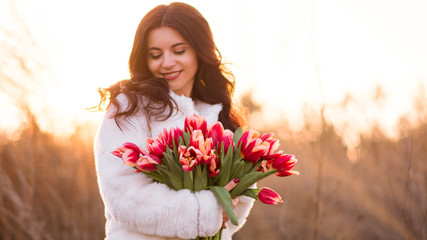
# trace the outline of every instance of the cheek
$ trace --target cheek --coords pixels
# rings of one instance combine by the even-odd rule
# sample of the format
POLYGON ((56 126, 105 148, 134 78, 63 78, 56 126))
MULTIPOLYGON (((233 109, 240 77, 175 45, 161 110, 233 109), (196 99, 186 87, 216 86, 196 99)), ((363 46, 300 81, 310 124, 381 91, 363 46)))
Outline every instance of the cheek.
POLYGON ((194 75, 196 71, 197 73, 198 65, 197 57, 195 56, 191 56, 191 57, 187 59, 187 65, 191 67, 193 72, 194 72, 194 75))
POLYGON ((156 75, 158 72, 158 67, 159 69, 158 65, 160 65, 155 61, 149 60, 147 63, 149 71, 150 71, 152 75, 156 75))

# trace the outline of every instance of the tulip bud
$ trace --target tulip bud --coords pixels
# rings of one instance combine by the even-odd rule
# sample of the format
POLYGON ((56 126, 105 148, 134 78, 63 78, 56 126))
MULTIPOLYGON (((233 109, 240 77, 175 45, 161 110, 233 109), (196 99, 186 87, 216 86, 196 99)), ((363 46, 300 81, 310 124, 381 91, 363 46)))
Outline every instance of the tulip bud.
POLYGON ((194 131, 195 130, 201 130, 204 136, 206 136, 207 132, 207 123, 204 117, 201 117, 195 114, 186 117, 184 124, 184 131, 189 131, 190 133, 194 131))
POLYGON ((116 149, 112 152, 112 154, 121 158, 126 165, 133 167, 135 166, 135 163, 139 158, 142 151, 138 146, 132 143, 126 142, 120 147, 116 149))
POLYGON ((148 150, 150 154, 153 154, 159 157, 159 158, 163 157, 163 155, 166 149, 166 145, 158 138, 153 138, 155 139, 149 138, 147 138, 146 141, 147 150, 148 150))
POLYGON ((135 164, 138 169, 145 172, 149 172, 156 171, 157 169, 157 165, 160 164, 161 164, 161 160, 155 155, 150 154, 148 155, 142 156, 137 160, 135 164))
POLYGON ((260 190, 258 194, 258 198, 262 203, 267 204, 274 205, 278 204, 283 203, 282 199, 281 199, 280 195, 271 189, 266 187, 265 187, 261 189, 260 190))

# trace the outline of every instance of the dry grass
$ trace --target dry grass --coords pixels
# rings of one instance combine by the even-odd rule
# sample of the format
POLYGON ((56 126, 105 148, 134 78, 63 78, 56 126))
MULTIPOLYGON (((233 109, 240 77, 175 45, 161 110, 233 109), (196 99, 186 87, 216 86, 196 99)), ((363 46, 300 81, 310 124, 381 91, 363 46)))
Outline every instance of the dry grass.
POLYGON ((358 149, 358 160, 354 162, 350 161, 347 155, 347 148, 332 126, 324 122, 319 133, 313 135, 312 128, 308 127, 301 132, 289 136, 289 131, 277 130, 279 136, 286 136, 281 145, 289 152, 296 154, 299 160, 297 169, 301 172, 301 176, 292 176, 284 180, 271 177, 262 182, 258 186, 271 186, 285 198, 285 204, 280 206, 267 206, 257 202, 245 226, 237 234, 235 239, 385 239, 427 239, 427 233, 427 125, 424 121, 413 127, 406 126, 401 132, 401 138, 392 140, 384 135, 375 127, 369 135, 361 136, 361 143, 358 149))
MULTIPOLYGON (((427 167, 426 163, 427 149, 427 124, 422 121, 415 126, 401 125, 401 138, 393 140, 383 135, 380 130, 374 128, 370 135, 361 136, 361 143, 358 149, 358 160, 354 162, 350 161, 347 155, 347 148, 333 126, 324 121, 318 130, 308 124, 302 132, 292 133, 286 126, 275 128, 276 134, 281 140, 283 148, 288 152, 296 154, 299 160, 297 168, 302 175, 279 179, 271 177, 261 182, 258 186, 268 186, 278 191, 285 200, 285 205, 269 206, 257 202, 245 226, 235 236, 235 240, 250 239, 427 239, 426 219, 427 215, 427 167)), ((32 120, 24 126, 19 139, 14 141, 3 138, 0 147, 0 181, 2 185, 0 192, 0 239, 102 239, 104 235, 103 207, 97 188, 92 149, 93 132, 83 127, 68 139, 59 139, 39 130, 36 122, 32 120)))
POLYGON ((0 239, 50 239, 54 240, 61 239, 102 239, 104 229, 103 208, 97 187, 92 150, 92 144, 82 134, 87 131, 79 131, 68 139, 58 139, 40 131, 35 121, 30 121, 22 131, 20 137, 17 141, 6 140, 0 144, 0 181, 2 185, 0 192, 0 239))

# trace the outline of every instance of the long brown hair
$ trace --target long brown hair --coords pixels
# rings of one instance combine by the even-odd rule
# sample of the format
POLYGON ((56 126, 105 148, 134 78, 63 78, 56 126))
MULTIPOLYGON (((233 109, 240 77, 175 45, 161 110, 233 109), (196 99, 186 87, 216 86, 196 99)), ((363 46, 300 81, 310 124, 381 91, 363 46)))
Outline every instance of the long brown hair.
POLYGON ((102 99, 97 109, 105 105, 108 100, 117 108, 114 118, 119 125, 119 118, 126 118, 133 115, 140 110, 145 110, 148 119, 153 117, 158 120, 164 120, 170 117, 176 104, 169 94, 168 84, 165 79, 154 78, 148 67, 147 60, 148 60, 147 41, 148 35, 151 30, 164 26, 170 27, 178 31, 193 48, 198 56, 198 68, 192 90, 191 97, 195 101, 199 100, 211 104, 222 104, 223 108, 219 114, 219 120, 226 129, 234 130, 245 124, 245 115, 241 113, 240 108, 232 100, 235 84, 234 76, 223 64, 221 55, 214 42, 212 32, 206 19, 192 6, 182 3, 175 2, 168 5, 159 5, 145 15, 138 26, 129 60, 129 69, 131 77, 129 80, 123 80, 107 88, 98 89, 102 99), (127 97, 129 104, 126 109, 121 109, 115 97, 122 92, 127 97))

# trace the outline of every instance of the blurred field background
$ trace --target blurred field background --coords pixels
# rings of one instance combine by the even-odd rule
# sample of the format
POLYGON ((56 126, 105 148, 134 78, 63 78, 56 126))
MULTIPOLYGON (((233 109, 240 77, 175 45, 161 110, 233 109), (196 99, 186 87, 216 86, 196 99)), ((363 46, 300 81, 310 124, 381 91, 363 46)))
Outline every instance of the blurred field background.
MULTIPOLYGON (((236 89, 237 97, 251 114, 249 124, 261 132, 273 132, 281 141, 283 151, 295 154, 299 160, 296 168, 302 175, 279 179, 272 177, 262 181, 258 187, 269 186, 280 193, 285 203, 278 206, 269 206, 256 202, 246 225, 235 235, 234 240, 256 239, 427 239, 427 103, 424 71, 414 78, 412 73, 395 85, 412 85, 411 95, 405 95, 411 104, 393 116, 396 120, 389 123, 378 117, 388 118, 390 113, 382 110, 387 100, 401 97, 389 92, 389 85, 373 84, 366 87, 366 98, 360 99, 358 93, 338 90, 335 103, 327 101, 327 80, 322 72, 327 62, 319 56, 312 72, 320 85, 301 95, 319 94, 318 88, 325 87, 318 102, 298 105, 301 115, 296 121, 292 112, 277 113, 281 117, 272 122, 267 117, 277 107, 261 100, 269 97, 256 90, 265 87, 249 81, 249 86, 236 89)), ((88 23, 93 32, 80 32, 74 45, 67 46, 66 32, 78 33, 69 22, 66 28, 51 28, 50 22, 55 19, 62 23, 61 12, 49 11, 59 5, 72 6, 63 2, 0 0, 0 221, 0 239, 104 239, 104 225, 103 206, 98 190, 92 150, 99 114, 87 112, 84 108, 97 104, 96 87, 105 86, 124 77, 122 72, 114 73, 89 61, 108 57, 109 48, 98 49, 92 46, 94 53, 87 50, 88 58, 78 63, 69 60, 75 51, 87 44, 95 44, 88 38, 114 27, 88 23), (89 113, 97 117, 86 118, 89 113), (61 116, 62 111, 71 113, 61 116), (103 83, 99 78, 108 78, 103 83), (75 78, 81 76, 84 82, 75 78)), ((76 18, 95 15, 93 3, 88 3, 84 11, 75 13, 76 18)), ((145 10, 137 15, 128 37, 132 37, 137 24, 145 10)), ((213 17, 201 4, 189 1, 203 13, 213 17)), ((293 89, 282 89, 283 105, 293 102, 283 96, 293 89)), ((267 87, 283 86, 270 82, 267 87)), ((148 9, 159 2, 151 1, 148 9)), ((236 74, 238 87, 241 73, 236 74)), ((233 1, 233 6, 239 6, 239 1, 233 1)), ((221 35, 218 40, 227 41, 221 35)), ((127 48, 121 54, 128 55, 127 48)), ((292 95, 295 102, 301 100, 292 95)), ((242 63, 240 72, 246 68, 242 63)), ((215 23, 213 29, 220 29, 215 23)), ((425 56, 419 64, 425 63, 425 56)), ((103 48, 107 43, 99 43, 103 48)))

